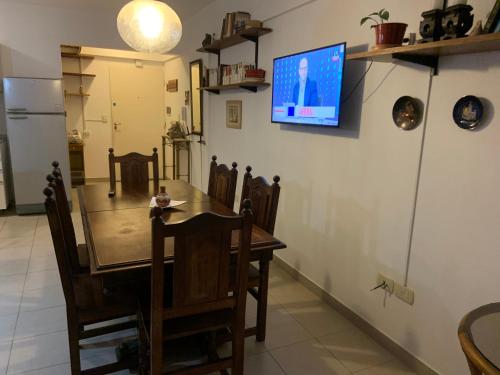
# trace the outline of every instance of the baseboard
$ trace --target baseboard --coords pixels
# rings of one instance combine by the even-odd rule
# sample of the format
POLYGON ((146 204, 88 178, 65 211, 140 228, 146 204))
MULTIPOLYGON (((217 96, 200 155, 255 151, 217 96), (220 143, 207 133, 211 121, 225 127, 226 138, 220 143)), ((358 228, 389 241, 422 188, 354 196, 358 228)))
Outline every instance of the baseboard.
POLYGON ((307 277, 281 259, 275 256, 274 263, 297 280, 307 288, 317 295, 325 302, 329 304, 355 325, 362 331, 369 336, 394 355, 416 373, 420 375, 439 375, 439 373, 432 369, 425 363, 413 355, 361 317, 334 297, 325 291, 307 277))

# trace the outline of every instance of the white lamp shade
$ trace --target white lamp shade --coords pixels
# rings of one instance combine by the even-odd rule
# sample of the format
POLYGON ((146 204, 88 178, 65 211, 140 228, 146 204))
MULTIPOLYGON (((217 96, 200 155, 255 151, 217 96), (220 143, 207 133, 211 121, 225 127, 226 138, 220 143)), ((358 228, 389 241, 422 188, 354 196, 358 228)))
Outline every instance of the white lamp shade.
POLYGON ((174 10, 164 3, 156 0, 133 0, 125 5, 120 11, 117 18, 117 27, 120 35, 125 42, 135 50, 143 52, 156 53, 164 53, 174 48, 180 40, 182 35, 182 25, 180 19, 174 10))

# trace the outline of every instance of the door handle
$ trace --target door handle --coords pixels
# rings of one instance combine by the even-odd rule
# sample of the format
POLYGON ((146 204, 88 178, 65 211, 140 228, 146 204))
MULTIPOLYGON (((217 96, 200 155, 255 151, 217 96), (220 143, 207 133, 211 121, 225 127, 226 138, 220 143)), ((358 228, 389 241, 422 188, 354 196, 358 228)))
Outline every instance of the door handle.
POLYGON ((120 125, 121 127, 122 123, 120 122, 114 122, 113 125, 114 125, 114 129, 117 130, 120 125))
POLYGON ((9 119, 15 120, 28 119, 28 116, 9 116, 9 119))
POLYGON ((27 108, 15 107, 11 108, 8 108, 7 111, 16 112, 23 112, 27 111, 27 108))

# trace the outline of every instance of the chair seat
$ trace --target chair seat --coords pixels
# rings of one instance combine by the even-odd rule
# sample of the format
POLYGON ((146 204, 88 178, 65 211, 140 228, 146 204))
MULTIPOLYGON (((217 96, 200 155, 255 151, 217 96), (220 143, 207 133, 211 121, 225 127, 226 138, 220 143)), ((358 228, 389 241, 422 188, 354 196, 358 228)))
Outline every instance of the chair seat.
POLYGON ((100 279, 90 277, 90 275, 81 275, 74 280, 74 287, 75 297, 79 310, 79 319, 80 323, 85 325, 127 316, 136 315, 138 306, 137 299, 133 289, 125 289, 115 288, 110 291, 104 292, 102 287, 102 283, 100 279))
MULTIPOLYGON (((260 275, 259 271, 256 267, 251 264, 250 264, 248 272, 248 282, 247 287, 250 288, 258 287, 260 283, 260 275)), ((230 289, 233 290, 236 283, 236 272, 235 267, 236 266, 232 265, 230 271, 231 272, 230 289)))

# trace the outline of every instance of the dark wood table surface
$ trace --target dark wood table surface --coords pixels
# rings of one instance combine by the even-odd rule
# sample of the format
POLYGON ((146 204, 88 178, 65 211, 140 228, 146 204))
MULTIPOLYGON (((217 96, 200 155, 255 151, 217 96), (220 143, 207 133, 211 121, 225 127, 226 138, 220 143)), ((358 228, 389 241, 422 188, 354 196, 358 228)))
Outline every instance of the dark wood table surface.
MULTIPOLYGON (((149 268, 151 261, 151 225, 149 204, 154 192, 154 186, 150 185, 149 190, 127 192, 122 190, 118 182, 115 197, 108 197, 109 183, 99 183, 94 185, 86 185, 78 188, 78 193, 85 236, 90 258, 91 274, 107 274, 142 268, 149 268)), ((188 219, 200 213, 209 211, 224 215, 235 215, 235 213, 191 185, 183 181, 177 180, 160 181, 160 185, 165 186, 172 199, 187 202, 177 207, 167 209, 163 216, 166 222, 176 222, 188 219)), ((252 243, 250 257, 252 261, 269 262, 275 250, 285 248, 285 244, 255 225, 252 231, 252 243)), ((165 259, 167 263, 173 261, 173 239, 167 239, 165 249, 165 259)), ((234 231, 232 241, 234 251, 238 250, 238 233, 234 231)))

